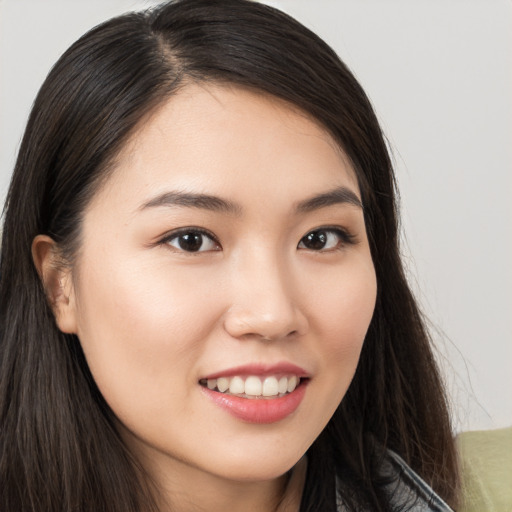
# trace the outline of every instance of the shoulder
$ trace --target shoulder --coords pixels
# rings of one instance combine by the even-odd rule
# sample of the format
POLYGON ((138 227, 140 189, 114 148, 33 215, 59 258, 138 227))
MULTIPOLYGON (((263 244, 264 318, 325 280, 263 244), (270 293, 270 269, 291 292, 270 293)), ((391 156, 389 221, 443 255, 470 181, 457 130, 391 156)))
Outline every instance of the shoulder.
MULTIPOLYGON (((389 497, 391 510, 403 512, 454 512, 434 491, 418 474, 411 469, 401 457, 391 450, 387 450, 380 467, 379 474, 380 476, 378 484, 389 497)), ((342 503, 338 503, 337 508, 338 512, 347 512, 342 503)))

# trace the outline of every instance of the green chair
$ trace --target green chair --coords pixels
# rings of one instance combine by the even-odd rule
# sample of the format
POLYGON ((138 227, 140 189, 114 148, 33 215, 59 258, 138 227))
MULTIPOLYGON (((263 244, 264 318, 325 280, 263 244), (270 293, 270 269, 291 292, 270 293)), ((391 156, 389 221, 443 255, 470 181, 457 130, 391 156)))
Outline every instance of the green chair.
POLYGON ((457 512, 512 512, 512 427, 495 430, 465 432, 459 435, 457 440, 460 455, 462 475, 462 502, 457 512))

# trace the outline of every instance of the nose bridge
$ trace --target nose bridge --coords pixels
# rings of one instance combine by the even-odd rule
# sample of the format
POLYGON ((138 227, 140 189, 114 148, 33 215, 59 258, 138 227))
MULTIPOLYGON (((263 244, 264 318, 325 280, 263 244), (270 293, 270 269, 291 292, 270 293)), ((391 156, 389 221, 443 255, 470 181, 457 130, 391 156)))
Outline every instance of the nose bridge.
POLYGON ((260 246, 258 249, 242 256, 233 264, 231 278, 231 306, 226 319, 225 325, 226 329, 232 336, 239 337, 246 335, 254 335, 266 339, 276 339, 285 337, 291 334, 299 334, 304 332, 307 326, 306 319, 298 305, 297 286, 292 266, 274 250, 260 246))

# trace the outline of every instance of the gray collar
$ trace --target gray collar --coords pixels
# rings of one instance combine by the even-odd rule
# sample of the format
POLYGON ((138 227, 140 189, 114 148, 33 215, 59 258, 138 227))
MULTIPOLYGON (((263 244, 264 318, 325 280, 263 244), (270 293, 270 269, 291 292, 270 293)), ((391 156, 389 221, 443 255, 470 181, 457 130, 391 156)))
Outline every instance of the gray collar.
MULTIPOLYGON (((386 456, 383 460, 380 470, 380 475, 385 478, 387 482, 383 487, 384 490, 389 497, 392 510, 416 512, 454 512, 434 491, 419 475, 412 470, 400 456, 391 450, 387 450, 386 456)), ((337 495, 337 512, 347 512, 347 509, 337 495)))

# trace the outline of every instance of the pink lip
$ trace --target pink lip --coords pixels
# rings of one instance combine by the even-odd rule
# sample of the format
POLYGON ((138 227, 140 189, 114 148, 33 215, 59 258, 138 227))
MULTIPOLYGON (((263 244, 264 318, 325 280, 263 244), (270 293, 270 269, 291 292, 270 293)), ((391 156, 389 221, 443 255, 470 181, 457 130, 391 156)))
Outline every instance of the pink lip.
POLYGON ((274 423, 283 420, 294 412, 299 406, 304 397, 309 380, 303 380, 294 391, 282 397, 276 398, 260 398, 250 399, 222 393, 201 386, 201 390, 210 399, 233 416, 239 419, 250 423, 265 424, 274 423))
POLYGON ((302 368, 296 365, 286 362, 282 362, 275 364, 249 364, 231 368, 208 375, 201 379, 216 379, 222 377, 245 376, 253 375, 258 376, 275 375, 273 376, 288 375, 295 375, 299 377, 305 378, 309 377, 308 373, 302 368))

